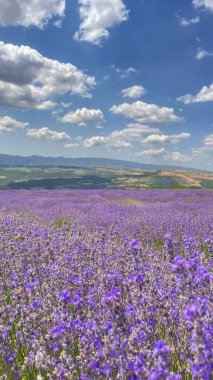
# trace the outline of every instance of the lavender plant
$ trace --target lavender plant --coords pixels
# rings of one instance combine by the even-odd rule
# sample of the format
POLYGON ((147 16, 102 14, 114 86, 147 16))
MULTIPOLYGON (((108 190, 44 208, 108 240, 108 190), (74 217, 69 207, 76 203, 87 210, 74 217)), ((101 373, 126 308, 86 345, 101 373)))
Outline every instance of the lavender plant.
POLYGON ((1 191, 0 198, 0 379, 5 380, 88 379, 137 380, 212 379, 213 369, 212 334, 213 330, 212 295, 213 211, 213 193, 209 191, 93 191, 43 191, 1 191))

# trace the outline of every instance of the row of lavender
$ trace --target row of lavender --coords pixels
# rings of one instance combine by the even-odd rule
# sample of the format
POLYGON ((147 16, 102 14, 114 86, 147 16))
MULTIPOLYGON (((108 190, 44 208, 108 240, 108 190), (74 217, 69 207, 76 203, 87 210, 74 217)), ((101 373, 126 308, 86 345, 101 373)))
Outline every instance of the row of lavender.
POLYGON ((6 192, 2 191, 0 197, 0 378, 12 380, 49 379, 120 379, 124 380, 145 379, 202 379, 211 380, 213 371, 212 335, 213 331, 211 283, 212 279, 213 229, 213 193, 209 191, 30 191, 6 192))

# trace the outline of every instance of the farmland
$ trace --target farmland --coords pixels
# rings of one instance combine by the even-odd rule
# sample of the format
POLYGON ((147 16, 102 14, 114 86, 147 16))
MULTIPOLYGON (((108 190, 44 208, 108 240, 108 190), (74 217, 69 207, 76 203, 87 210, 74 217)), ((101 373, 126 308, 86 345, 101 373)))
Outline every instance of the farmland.
POLYGON ((20 167, 14 166, 0 167, 0 189, 213 189, 213 174, 204 171, 198 172, 194 171, 165 169, 159 170, 152 170, 117 168, 95 167, 87 167, 27 166, 20 167))
POLYGON ((206 190, 170 191, 148 190, 144 191, 124 190, 69 190, 57 191, 0 190, 0 250, 1 260, 0 283, 0 378, 6 380, 77 379, 81 380, 98 379, 151 379, 187 380, 194 379, 210 380, 213 368, 212 341, 212 295, 211 291, 213 242, 213 192, 206 190))

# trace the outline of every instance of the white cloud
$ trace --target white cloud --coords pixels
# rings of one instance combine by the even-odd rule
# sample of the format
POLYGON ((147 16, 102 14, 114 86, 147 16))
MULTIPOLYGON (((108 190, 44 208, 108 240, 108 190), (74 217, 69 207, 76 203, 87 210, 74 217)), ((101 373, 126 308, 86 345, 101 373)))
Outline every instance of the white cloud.
POLYGON ((161 158, 166 160, 170 160, 178 162, 183 162, 190 161, 192 158, 177 151, 173 152, 170 152, 165 149, 166 148, 163 148, 159 149, 152 149, 144 150, 135 154, 135 156, 139 157, 144 156, 148 156, 161 158))
POLYGON ((199 23, 200 21, 200 19, 198 15, 197 17, 189 19, 187 19, 183 17, 178 19, 180 25, 184 27, 186 27, 190 25, 199 23))
POLYGON ((75 33, 74 38, 78 40, 90 42, 94 44, 100 44, 103 38, 107 38, 109 35, 109 29, 119 24, 128 19, 128 11, 125 6, 122 0, 106 0, 102 1, 98 0, 79 0, 79 4, 80 6, 79 10, 81 21, 79 31, 75 33))
POLYGON ((90 138, 84 140, 83 145, 87 148, 91 148, 100 146, 104 146, 115 149, 126 148, 133 146, 131 144, 131 143, 122 139, 115 139, 115 136, 110 135, 108 136, 94 136, 90 138))
POLYGON ((203 144, 201 147, 197 148, 191 148, 192 154, 195 157, 200 157, 204 158, 205 157, 209 162, 209 158, 212 157, 213 143, 213 134, 211 134, 206 136, 205 136, 203 140, 203 144))
POLYGON ((196 55, 196 59, 199 60, 200 60, 206 57, 209 57, 213 56, 213 52, 209 52, 204 49, 199 48, 196 55))
POLYGON ((162 135, 154 134, 148 136, 148 137, 141 141, 144 144, 151 144, 149 145, 156 144, 167 143, 172 143, 174 144, 179 142, 180 140, 185 139, 191 137, 191 134, 189 133, 183 132, 179 134, 166 135, 160 134, 162 135))
POLYGON ((5 116, 1 118, 0 119, 0 132, 8 132, 20 129, 22 129, 28 126, 30 124, 27 122, 21 122, 14 119, 9 116, 5 116))
POLYGON ((203 155, 203 148, 191 148, 192 154, 192 156, 197 157, 199 157, 203 155))
MULTIPOLYGON (((120 148, 132 148, 133 146, 130 142, 139 140, 140 142, 142 131, 141 133, 140 128, 133 129, 131 127, 120 130, 114 130, 111 134, 107 135, 103 135, 93 136, 84 140, 82 143, 83 146, 90 149, 91 148, 103 146, 103 147, 120 150, 120 148)), ((135 156, 139 157, 145 156, 160 157, 164 159, 170 160, 181 161, 189 161, 191 158, 182 154, 178 152, 173 152, 171 153, 163 147, 157 149, 153 148, 143 150, 135 153, 135 156)), ((158 143, 167 143, 165 142, 176 143, 182 139, 187 138, 191 136, 189 133, 183 132, 182 133, 169 136, 167 135, 151 135, 146 139, 142 140, 142 144, 146 144, 151 145, 158 143)), ((139 125, 143 130, 150 127, 139 125)))
POLYGON ((58 94, 63 94, 67 93, 80 95, 85 97, 89 96, 88 90, 95 85, 95 79, 85 74, 72 64, 68 63, 64 63, 44 57, 37 51, 27 46, 18 46, 10 44, 6 44, 0 41, 0 105, 14 107, 23 109, 32 108, 49 109, 55 104, 48 98, 58 94))
POLYGON ((76 111, 70 112, 66 114, 61 118, 61 122, 74 124, 78 124, 80 126, 84 126, 88 124, 89 123, 101 123, 104 121, 104 117, 102 111, 99 109, 91 109, 83 108, 81 109, 77 109, 76 111))
POLYGON ((83 136, 78 136, 74 139, 77 141, 81 142, 83 138, 81 137, 83 136))
POLYGON ((83 144, 86 148, 90 148, 98 146, 105 145, 109 142, 109 137, 105 136, 94 136, 90 138, 84 140, 83 144))
POLYGON ((51 112, 52 116, 58 120, 59 122, 60 120, 60 116, 59 116, 63 111, 63 109, 57 109, 55 110, 54 110, 51 112))
POLYGON ((158 149, 152 149, 144 150, 140 152, 136 152, 135 156, 139 157, 142 156, 155 156, 153 157, 159 156, 163 156, 166 152, 165 148, 162 148, 158 149))
POLYGON ((171 155, 169 155, 172 160, 178 162, 182 162, 191 161, 192 159, 191 157, 180 153, 181 152, 176 151, 171 153, 169 154, 171 155))
POLYGON ((56 28, 61 29, 62 28, 62 24, 63 16, 62 17, 53 22, 53 24, 56 28))
POLYGON ((105 128, 101 125, 96 125, 95 128, 98 129, 103 129, 105 128))
POLYGON ((132 103, 124 103, 117 106, 115 105, 111 107, 110 111, 115 114, 119 114, 129 118, 131 118, 141 123, 147 122, 148 123, 155 123, 174 122, 178 122, 183 120, 183 119, 175 115, 173 108, 164 107, 160 107, 154 104, 149 104, 141 101, 137 101, 132 103))
MULTIPOLYGON (((168 135, 162 135, 154 134, 150 135, 146 138, 141 141, 142 135, 152 132, 160 132, 158 128, 152 128, 148 126, 135 123, 130 123, 127 128, 119 130, 115 130, 108 135, 103 135, 93 136, 84 140, 82 145, 87 148, 91 148, 100 146, 104 146, 115 149, 132 147, 131 142, 136 141, 140 141, 144 144, 153 145, 161 143, 178 143, 182 139, 189 138, 192 134, 184 132, 178 134, 168 135)), ((143 150, 144 153, 139 152, 138 156, 147 155, 154 151, 153 155, 161 155, 166 152, 165 147, 160 149, 151 149, 143 150)))
POLYGON ((45 139, 49 139, 54 141, 57 142, 63 142, 71 139, 71 137, 65 132, 61 132, 53 131, 46 127, 38 129, 29 129, 26 134, 28 136, 32 138, 41 140, 45 139))
POLYGON ((37 105, 35 108, 41 110, 48 110, 54 108, 56 105, 56 103, 49 100, 47 101, 45 101, 37 105))
POLYGON ((213 82, 209 87, 207 86, 203 86, 203 88, 194 96, 191 94, 187 94, 182 96, 176 99, 186 104, 197 103, 202 102, 213 101, 213 82))
POLYGON ((152 133, 159 133, 160 131, 160 129, 155 127, 151 127, 147 125, 145 125, 138 123, 129 123, 127 124, 129 131, 131 128, 131 130, 141 134, 152 133))
POLYGON ((210 11, 213 11, 213 0, 193 0, 193 5, 197 8, 202 7, 210 11))
POLYGON ((125 148, 132 147, 132 144, 131 143, 127 141, 121 140, 117 139, 119 140, 111 140, 107 145, 111 148, 117 149, 121 148, 125 148))
POLYGON ((83 143, 84 147, 89 148, 100 146, 104 146, 115 149, 132 147, 132 145, 130 141, 140 141, 143 134, 149 133, 152 132, 159 132, 159 128, 150 128, 149 126, 131 123, 129 123, 127 128, 126 128, 119 130, 114 130, 111 134, 103 136, 97 135, 99 136, 92 136, 91 138, 85 139, 83 143))
POLYGON ((139 98, 146 93, 146 92, 143 86, 140 86, 136 85, 131 87, 130 87, 122 90, 121 93, 123 97, 134 98, 139 98))
POLYGON ((125 73, 128 75, 132 73, 137 73, 137 70, 135 68, 131 67, 127 68, 129 69, 126 69, 125 73))
POLYGON ((130 123, 127 128, 126 128, 119 130, 115 130, 108 135, 103 136, 92 136, 92 137, 85 140, 84 139, 83 145, 88 148, 91 148, 97 146, 106 146, 112 148, 123 148, 132 147, 131 141, 140 141, 143 134, 146 134, 152 132, 160 132, 158 128, 152 128, 146 125, 143 125, 135 123, 130 123))
POLYGON ((72 103, 70 102, 61 102, 60 105, 64 108, 68 108, 72 106, 72 103))
POLYGON ((131 74, 135 74, 139 72, 138 70, 133 67, 129 67, 125 69, 122 69, 113 64, 109 66, 111 67, 110 68, 114 70, 117 74, 119 74, 121 79, 123 79, 127 78, 131 76, 131 74))
POLYGON ((64 147, 67 148, 74 148, 79 147, 79 144, 77 143, 74 143, 70 144, 65 144, 64 147))
POLYGON ((179 140, 189 138, 191 137, 191 133, 185 132, 180 132, 182 133, 172 135, 172 137, 177 138, 179 140))
POLYGON ((136 68, 130 67, 128 68, 127 69, 122 71, 123 70, 120 70, 121 74, 120 76, 122 79, 127 78, 132 74, 134 74, 138 73, 138 70, 134 69, 136 68))
POLYGON ((115 138, 131 140, 140 140, 143 134, 159 132, 161 131, 157 128, 152 128, 148 126, 135 123, 131 123, 127 125, 129 126, 128 127, 120 130, 115 130, 111 133, 111 137, 114 139, 115 138))
POLYGON ((209 148, 213 148, 213 134, 209 134, 211 135, 207 135, 204 139, 203 143, 205 147, 209 148))
POLYGON ((53 17, 57 17, 56 23, 58 21, 63 17, 65 9, 65 0, 2 0, 0 7, 0 24, 4 26, 14 26, 21 25, 27 27, 31 26, 35 26, 41 28, 53 17))

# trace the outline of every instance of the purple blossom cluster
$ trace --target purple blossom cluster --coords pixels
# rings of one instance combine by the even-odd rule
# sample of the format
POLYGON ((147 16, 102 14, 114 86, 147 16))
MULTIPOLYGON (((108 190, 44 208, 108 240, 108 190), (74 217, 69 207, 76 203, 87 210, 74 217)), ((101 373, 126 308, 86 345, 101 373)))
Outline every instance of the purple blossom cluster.
POLYGON ((213 238, 213 193, 209 191, 100 191, 1 191, 0 202, 0 380, 47 380, 76 380, 104 379, 121 380, 163 380, 196 379, 211 380, 213 372, 212 336, 213 332, 212 288, 213 238))

